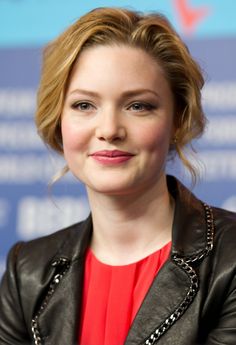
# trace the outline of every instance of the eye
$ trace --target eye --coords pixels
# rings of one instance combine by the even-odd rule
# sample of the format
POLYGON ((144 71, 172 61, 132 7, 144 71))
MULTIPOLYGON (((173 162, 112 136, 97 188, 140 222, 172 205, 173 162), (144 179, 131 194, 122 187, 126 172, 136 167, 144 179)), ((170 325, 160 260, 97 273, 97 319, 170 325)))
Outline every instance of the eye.
POLYGON ((130 109, 136 112, 148 111, 152 110, 156 108, 154 105, 148 103, 140 102, 135 102, 131 104, 128 109, 130 109))
POLYGON ((76 102, 72 104, 72 108, 76 110, 83 111, 89 111, 93 109, 94 109, 94 107, 91 103, 83 101, 79 102, 76 102))

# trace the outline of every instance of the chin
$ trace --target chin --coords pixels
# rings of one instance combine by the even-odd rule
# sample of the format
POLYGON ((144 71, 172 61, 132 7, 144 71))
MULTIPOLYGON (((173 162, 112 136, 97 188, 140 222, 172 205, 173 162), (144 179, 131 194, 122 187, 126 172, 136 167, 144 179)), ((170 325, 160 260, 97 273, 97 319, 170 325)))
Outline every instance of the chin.
POLYGON ((90 184, 86 184, 87 188, 91 191, 92 191, 106 195, 123 195, 128 193, 135 189, 133 185, 132 187, 131 184, 119 182, 118 181, 114 182, 115 181, 110 181, 106 180, 101 183, 94 183, 94 181, 90 184))
POLYGON ((88 189, 97 193, 100 193, 106 195, 122 195, 127 193, 128 189, 127 187, 122 187, 124 188, 119 187, 111 186, 106 185, 106 186, 88 186, 88 189))

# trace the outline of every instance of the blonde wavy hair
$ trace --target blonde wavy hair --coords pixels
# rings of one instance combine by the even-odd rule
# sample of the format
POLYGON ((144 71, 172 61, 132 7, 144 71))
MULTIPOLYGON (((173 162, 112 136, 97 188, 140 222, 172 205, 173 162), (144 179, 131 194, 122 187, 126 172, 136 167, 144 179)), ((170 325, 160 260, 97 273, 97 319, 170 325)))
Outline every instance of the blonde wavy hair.
MULTIPOLYGON (((174 142, 170 146, 170 153, 177 153, 184 165, 190 172, 195 181, 197 177, 196 169, 187 158, 184 148, 203 133, 205 125, 205 119, 201 103, 201 89, 204 83, 204 79, 200 68, 189 52, 187 47, 165 17, 158 13, 145 14, 120 8, 98 8, 91 11, 80 18, 64 32, 44 49, 41 79, 38 91, 37 100, 36 123, 39 135, 49 147, 63 154, 63 148, 60 124, 62 111, 67 87, 72 69, 81 52, 88 47, 103 45, 114 45, 121 44, 142 49, 151 55, 163 69, 172 91, 175 104, 174 124, 176 128, 174 142)), ((64 172, 68 171, 67 167, 64 172)))

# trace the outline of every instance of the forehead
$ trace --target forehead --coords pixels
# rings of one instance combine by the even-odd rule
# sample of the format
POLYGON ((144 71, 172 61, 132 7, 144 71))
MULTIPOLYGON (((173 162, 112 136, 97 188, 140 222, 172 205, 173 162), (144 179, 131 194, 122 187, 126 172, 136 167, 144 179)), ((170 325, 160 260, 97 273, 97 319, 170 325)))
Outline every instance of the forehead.
POLYGON ((128 91, 138 89, 151 89, 156 91, 160 94, 170 97, 172 96, 168 81, 165 76, 164 71, 158 62, 148 53, 142 49, 125 45, 113 45, 111 46, 97 46, 86 48, 79 56, 73 68, 68 85, 68 93, 78 89, 84 89, 107 95, 116 95, 128 91))

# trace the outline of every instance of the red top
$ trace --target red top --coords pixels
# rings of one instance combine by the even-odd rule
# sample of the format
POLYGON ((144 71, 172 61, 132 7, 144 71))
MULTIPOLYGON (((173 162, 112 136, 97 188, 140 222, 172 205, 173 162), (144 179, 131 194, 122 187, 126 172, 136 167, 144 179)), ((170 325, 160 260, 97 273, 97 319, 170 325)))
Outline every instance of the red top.
POLYGON ((124 343, 131 325, 154 278, 161 267, 167 259, 170 253, 171 241, 162 248, 145 258, 137 262, 131 264, 120 266, 113 266, 100 262, 94 255, 90 249, 87 252, 85 266, 85 274, 83 290, 83 295, 79 345, 120 345, 124 343))

